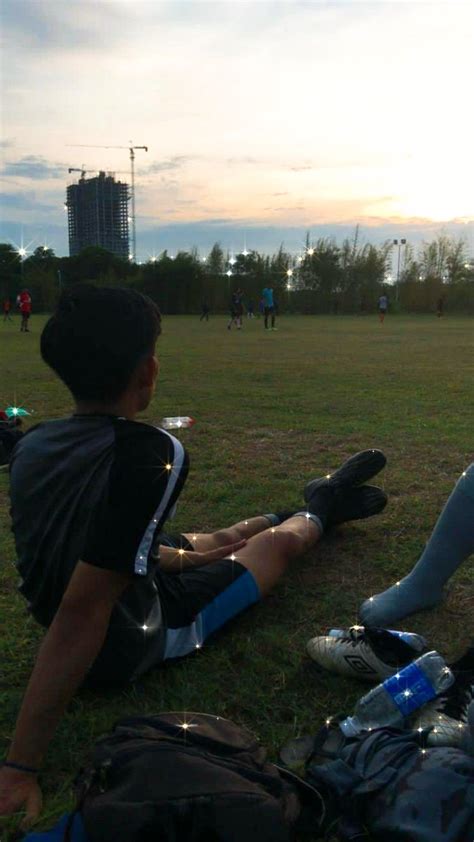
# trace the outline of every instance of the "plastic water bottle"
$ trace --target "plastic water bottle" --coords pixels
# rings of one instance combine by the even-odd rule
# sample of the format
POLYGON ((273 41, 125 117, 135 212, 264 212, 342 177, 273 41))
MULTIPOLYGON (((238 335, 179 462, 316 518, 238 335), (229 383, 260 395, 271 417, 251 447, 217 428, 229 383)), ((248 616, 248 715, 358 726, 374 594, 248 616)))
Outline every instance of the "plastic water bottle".
POLYGON ((439 653, 431 651, 426 653, 372 690, 357 702, 353 715, 346 718, 339 725, 346 736, 355 736, 361 731, 388 726, 401 726, 404 718, 423 705, 448 689, 454 681, 454 676, 439 653))
MULTIPOLYGON (((416 652, 422 652, 427 646, 426 640, 420 635, 413 633, 398 630, 386 629, 383 631, 385 631, 407 643, 416 652)), ((331 629, 327 632, 327 636, 332 637, 340 637, 347 636, 348 630, 338 629, 331 629)), ((354 629, 357 630, 364 631, 364 626, 355 626, 354 629)))
POLYGON ((460 747, 467 753, 474 757, 474 698, 468 707, 467 716, 467 727, 460 747))
POLYGON ((195 423, 195 419, 191 417, 187 416, 172 416, 163 418, 161 422, 161 427, 166 430, 175 429, 179 429, 190 428, 195 423))

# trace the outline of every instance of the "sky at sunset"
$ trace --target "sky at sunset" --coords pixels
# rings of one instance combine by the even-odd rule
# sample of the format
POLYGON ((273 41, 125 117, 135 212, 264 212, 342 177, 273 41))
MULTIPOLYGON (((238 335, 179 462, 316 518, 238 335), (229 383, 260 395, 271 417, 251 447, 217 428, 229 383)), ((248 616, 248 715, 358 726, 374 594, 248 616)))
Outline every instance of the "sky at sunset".
POLYGON ((364 239, 378 243, 387 237, 401 236, 416 244, 442 230, 465 238, 474 257, 473 97, 474 63, 474 2, 357 2, 281 2, 109 0, 2 0, 2 162, 0 172, 0 239, 51 245, 60 255, 69 253, 64 205, 69 166, 114 171, 128 181, 128 149, 105 149, 92 146, 148 145, 149 152, 137 151, 137 238, 139 259, 167 248, 172 251, 196 246, 205 253, 215 240, 235 252, 245 247, 273 252, 283 240, 289 250, 300 250, 307 230, 313 236, 346 236, 358 222, 364 239))

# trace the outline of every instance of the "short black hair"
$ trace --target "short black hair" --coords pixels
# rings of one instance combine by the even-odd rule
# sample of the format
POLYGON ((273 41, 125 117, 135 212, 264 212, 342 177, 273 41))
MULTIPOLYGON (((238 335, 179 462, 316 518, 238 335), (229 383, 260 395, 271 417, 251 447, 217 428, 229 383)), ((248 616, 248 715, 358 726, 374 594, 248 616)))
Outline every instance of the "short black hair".
POLYGON ((132 375, 141 359, 154 352, 156 341, 161 332, 161 314, 155 303, 148 297, 132 289, 114 288, 99 288, 89 284, 77 284, 61 296, 56 311, 46 324, 41 336, 41 354, 45 362, 55 371, 77 400, 104 401, 116 400, 126 389, 132 375))

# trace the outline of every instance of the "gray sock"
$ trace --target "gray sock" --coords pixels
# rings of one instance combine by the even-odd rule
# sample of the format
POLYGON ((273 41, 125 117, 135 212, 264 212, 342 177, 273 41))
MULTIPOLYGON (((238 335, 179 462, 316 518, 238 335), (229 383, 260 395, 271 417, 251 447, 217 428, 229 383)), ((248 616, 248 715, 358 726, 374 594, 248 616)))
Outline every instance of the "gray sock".
POLYGON ((293 516, 294 517, 300 516, 312 521, 316 524, 322 533, 324 532, 324 526, 322 521, 318 515, 311 513, 307 511, 302 511, 298 512, 295 512, 293 516))
POLYGON ((466 558, 474 552, 474 462, 462 474, 443 510, 421 557, 409 575, 383 593, 372 596, 362 604, 358 614, 365 625, 387 627, 407 616, 421 610, 434 607, 442 600, 444 585, 466 558))

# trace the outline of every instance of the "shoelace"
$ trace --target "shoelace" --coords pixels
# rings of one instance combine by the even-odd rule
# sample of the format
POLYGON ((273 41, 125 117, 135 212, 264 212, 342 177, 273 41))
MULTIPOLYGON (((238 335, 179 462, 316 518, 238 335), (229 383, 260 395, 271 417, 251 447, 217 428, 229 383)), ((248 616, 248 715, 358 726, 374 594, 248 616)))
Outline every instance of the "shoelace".
POLYGON ((353 646, 360 644, 362 642, 367 643, 367 636, 364 629, 355 626, 348 629, 346 634, 342 635, 339 640, 346 642, 353 646))
POLYGON ((449 690, 438 698, 436 706, 436 710, 448 716, 453 719, 464 722, 467 722, 467 712, 470 702, 474 700, 474 672, 470 672, 464 673, 460 673, 456 676, 456 680, 449 690))

